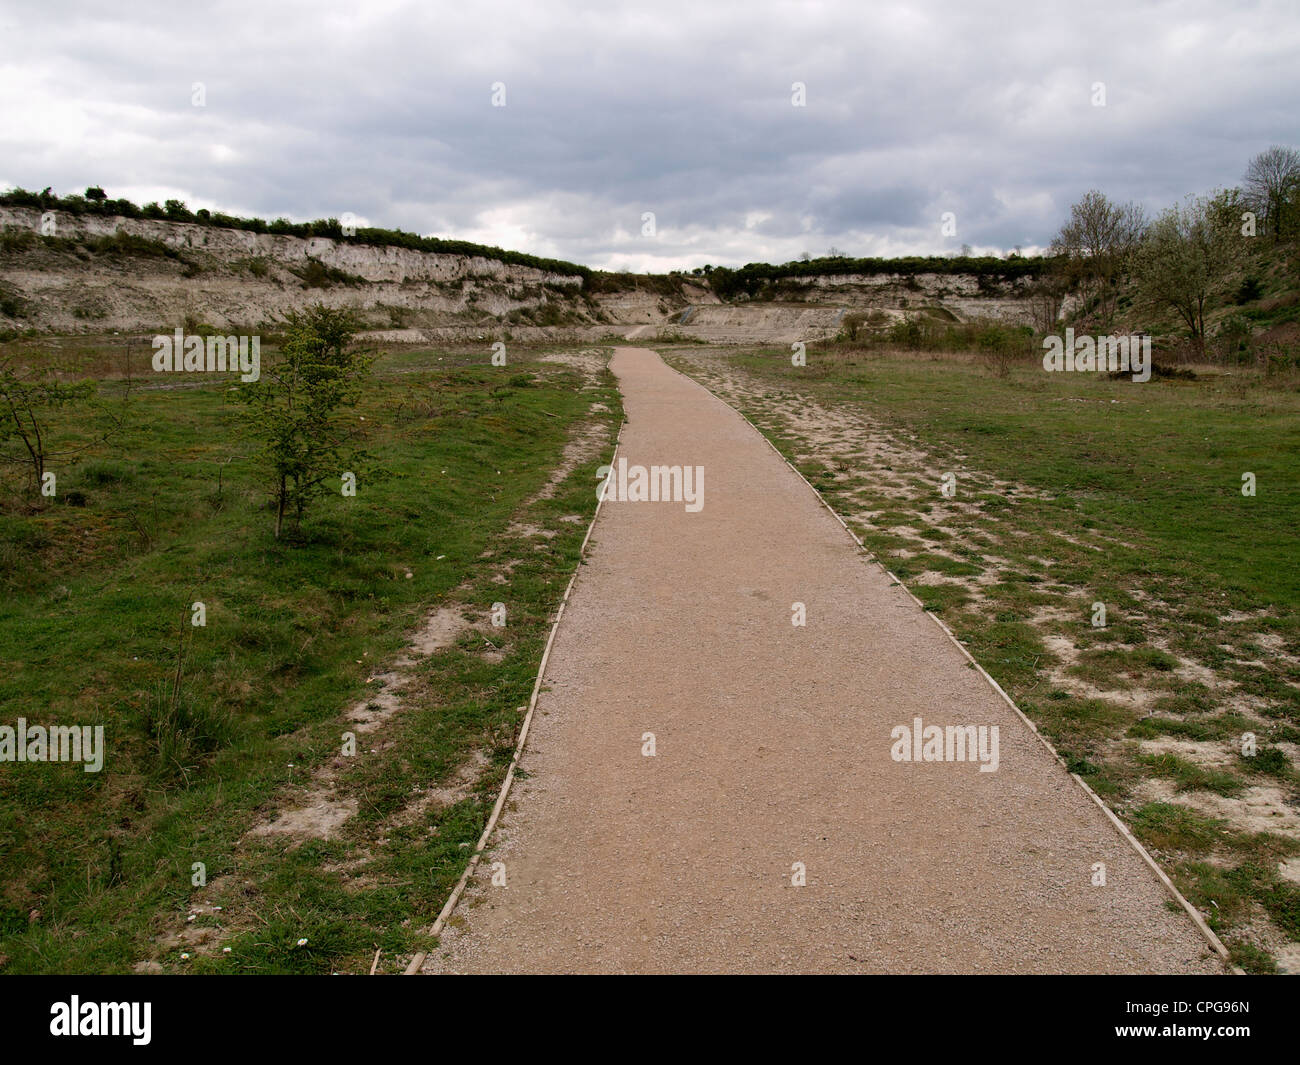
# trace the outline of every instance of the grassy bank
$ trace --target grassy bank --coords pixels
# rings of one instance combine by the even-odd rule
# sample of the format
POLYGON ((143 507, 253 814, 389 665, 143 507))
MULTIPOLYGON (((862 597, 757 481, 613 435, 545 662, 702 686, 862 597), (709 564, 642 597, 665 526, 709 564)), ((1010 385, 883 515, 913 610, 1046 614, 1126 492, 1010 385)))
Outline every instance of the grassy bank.
MULTIPOLYGON (((267 497, 222 381, 139 382, 126 431, 58 471, 59 497, 33 511, 10 489, 0 510, 0 698, 6 723, 104 724, 108 757, 100 773, 60 764, 0 764, 0 964, 6 972, 113 972, 139 965, 250 972, 355 970, 425 945, 419 932, 443 903, 485 821, 559 596, 596 501, 585 465, 535 503, 573 434, 585 426, 609 447, 620 407, 610 379, 513 351, 509 368, 494 369, 478 351, 406 352, 381 360, 356 416, 356 434, 385 472, 359 481, 356 498, 328 497, 308 519, 300 543, 275 542, 267 497), (508 603, 509 623, 487 640, 467 630, 446 650, 413 661, 398 710, 364 735, 343 713, 384 691, 383 668, 436 606, 484 612, 497 600, 508 603), (344 815, 329 830, 247 835, 304 799, 344 815), (169 696, 183 639, 182 696, 173 711, 169 696), (189 625, 193 602, 205 603, 206 626, 189 625), (529 524, 556 534, 542 541, 519 528, 529 524), (355 755, 342 754, 349 730, 357 737, 355 755)), ((63 417, 61 437, 91 441, 90 424, 63 417)), ((83 351, 87 366, 112 362, 83 351)))

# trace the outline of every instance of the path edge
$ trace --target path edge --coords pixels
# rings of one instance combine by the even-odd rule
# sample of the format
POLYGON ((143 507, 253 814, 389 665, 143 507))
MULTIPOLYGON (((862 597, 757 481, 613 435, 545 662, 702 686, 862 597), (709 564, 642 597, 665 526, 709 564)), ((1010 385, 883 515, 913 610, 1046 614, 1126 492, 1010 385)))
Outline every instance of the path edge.
MULTIPOLYGON (((586 549, 605 499, 603 492, 598 498, 598 502, 579 550, 575 567, 558 606, 540 662, 527 710, 521 726, 516 748, 489 818, 475 848, 474 852, 429 932, 430 936, 439 936, 453 912, 463 891, 476 868, 499 818, 515 776, 516 769, 522 757, 551 651, 564 611, 584 562, 586 549)), ((418 975, 429 952, 421 951, 414 955, 402 975, 418 975)), ((611 454, 610 464, 616 459, 623 429, 627 422, 625 416, 620 423, 611 454)))
POLYGON ((744 421, 800 479, 811 490, 818 501, 844 529, 861 551, 916 603, 923 613, 931 619, 1027 727, 1068 775, 1101 810, 1120 836, 1128 842, 1152 871, 1173 898, 1180 904, 1209 945, 1229 967, 1233 974, 1245 975, 1244 970, 1231 963, 1228 949, 1131 831, 1079 775, 1070 771, 1066 761, 991 675, 975 659, 942 619, 926 608, 923 603, 860 539, 820 492, 750 418, 701 382, 671 365, 656 351, 664 365, 674 372, 702 389, 744 421))

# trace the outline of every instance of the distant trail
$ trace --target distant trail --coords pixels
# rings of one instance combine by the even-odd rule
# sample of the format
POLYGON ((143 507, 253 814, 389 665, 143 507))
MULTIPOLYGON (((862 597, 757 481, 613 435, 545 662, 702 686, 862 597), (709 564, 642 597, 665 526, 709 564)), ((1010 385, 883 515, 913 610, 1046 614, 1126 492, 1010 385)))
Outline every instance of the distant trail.
POLYGON ((619 347, 611 364, 624 393, 627 416, 620 454, 631 465, 702 465, 704 508, 690 514, 683 503, 607 501, 554 644, 523 764, 527 774, 426 972, 540 971, 1113 972, 1213 973, 1225 970, 1188 917, 1165 906, 1169 896, 1139 855, 915 602, 861 555, 846 532, 752 428, 704 388, 670 371, 651 350, 619 347), (998 726, 997 771, 981 772, 977 761, 894 761, 891 731, 920 717, 925 725, 998 726), (791 625, 795 602, 806 604, 806 627, 791 625), (791 885, 795 862, 806 867, 806 886, 791 885), (489 884, 497 862, 504 863, 505 887, 489 884), (654 733, 656 754, 643 756, 643 733, 654 733), (1105 865, 1105 886, 1092 886, 1098 862, 1105 865))

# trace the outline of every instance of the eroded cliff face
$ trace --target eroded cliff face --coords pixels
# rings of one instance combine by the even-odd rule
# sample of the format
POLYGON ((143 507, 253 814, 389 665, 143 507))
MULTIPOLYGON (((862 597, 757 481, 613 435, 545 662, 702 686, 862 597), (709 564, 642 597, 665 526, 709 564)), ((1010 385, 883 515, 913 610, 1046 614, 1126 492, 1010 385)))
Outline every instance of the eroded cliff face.
POLYGON ((854 311, 880 310, 897 316, 926 307, 943 308, 961 322, 977 318, 993 319, 1013 324, 1032 324, 1039 308, 1031 292, 1032 282, 1028 279, 982 283, 976 276, 957 274, 919 274, 911 277, 897 274, 860 275, 847 274, 785 279, 780 283, 783 300, 833 304, 854 311))
POLYGON ((537 313, 551 305, 550 320, 595 323, 601 318, 598 302, 583 299, 583 278, 490 259, 279 235, 144 219, 71 215, 54 211, 53 242, 21 237, 41 232, 41 213, 33 209, 0 208, 0 228, 7 234, 0 256, 0 278, 24 313, 14 317, 13 327, 49 332, 124 331, 169 327, 191 321, 225 329, 252 328, 278 320, 286 312, 316 302, 354 308, 371 327, 446 326, 472 327, 493 324, 515 312, 537 313), (95 240, 120 234, 153 243, 152 249, 102 249, 95 240))
MULTIPOLYGON (((308 239, 269 233, 264 234, 197 224, 121 217, 80 216, 54 211, 55 237, 79 239, 108 236, 121 232, 162 243, 177 250, 200 253, 228 261, 264 257, 278 263, 304 265, 313 257, 328 266, 353 274, 369 282, 402 282, 423 280, 444 283, 470 278, 549 284, 577 289, 583 284, 580 276, 553 273, 491 259, 419 251, 395 247, 380 247, 321 237, 308 239)), ((11 226, 41 232, 41 213, 35 209, 0 207, 0 228, 11 226)))
POLYGON ((894 317, 939 308, 958 320, 982 317, 1029 324, 1040 313, 1023 282, 981 286, 976 278, 962 275, 828 275, 782 281, 779 300, 723 304, 704 283, 626 277, 591 291, 582 277, 487 258, 221 228, 189 223, 53 212, 52 240, 42 238, 42 212, 29 208, 0 207, 0 330, 51 333, 168 332, 179 326, 249 332, 273 327, 288 312, 317 302, 354 309, 373 336, 395 342, 438 341, 503 333, 530 339, 570 336, 593 339, 634 328, 647 336, 681 333, 724 343, 833 335, 847 312, 877 310, 894 317))
POLYGON ((870 313, 878 331, 881 325, 918 315, 951 323, 982 319, 1045 328, 1055 322, 1068 303, 1049 303, 1032 291, 1032 283, 1026 281, 982 282, 974 275, 928 274, 915 275, 882 274, 878 275, 831 275, 782 279, 769 290, 770 296, 724 303, 695 304, 674 315, 669 323, 658 329, 659 336, 677 334, 708 342, 790 342, 828 338, 840 332, 848 315, 870 313))

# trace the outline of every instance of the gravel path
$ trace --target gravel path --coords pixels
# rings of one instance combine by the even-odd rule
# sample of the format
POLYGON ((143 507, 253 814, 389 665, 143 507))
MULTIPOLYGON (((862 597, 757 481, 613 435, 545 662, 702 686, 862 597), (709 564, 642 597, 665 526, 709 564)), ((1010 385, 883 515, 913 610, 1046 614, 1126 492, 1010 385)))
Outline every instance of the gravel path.
POLYGON ((611 364, 624 393, 628 420, 619 454, 630 464, 704 466, 703 508, 692 514, 683 502, 606 502, 557 636, 516 788, 491 846, 424 972, 1222 972, 1224 967, 1138 854, 909 596, 861 556, 849 536, 753 429, 702 387, 674 373, 650 350, 620 347, 611 364), (998 727, 997 771, 970 760, 902 761, 893 729, 923 725, 998 727), (806 626, 791 624, 796 601, 806 606, 806 626), (654 733, 655 755, 643 755, 645 733, 654 733), (1094 885, 1096 863, 1105 863, 1105 886, 1094 885))

